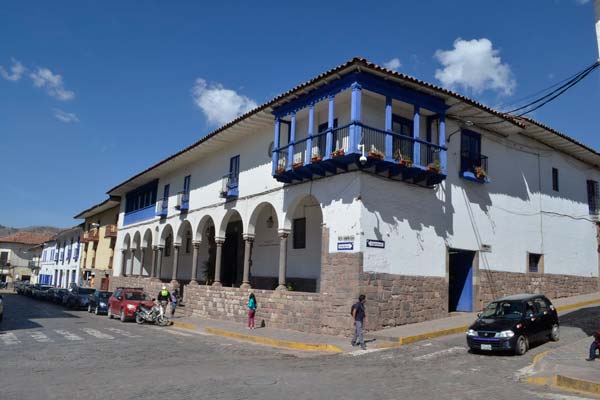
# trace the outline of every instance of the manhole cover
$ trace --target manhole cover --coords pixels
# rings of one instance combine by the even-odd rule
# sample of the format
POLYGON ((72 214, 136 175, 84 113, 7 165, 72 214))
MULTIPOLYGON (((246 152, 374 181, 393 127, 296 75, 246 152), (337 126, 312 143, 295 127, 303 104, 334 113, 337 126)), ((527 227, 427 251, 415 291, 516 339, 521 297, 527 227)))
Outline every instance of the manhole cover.
POLYGON ((251 386, 258 385, 273 385, 277 383, 277 381, 267 378, 250 378, 246 380, 245 379, 244 383, 251 386))

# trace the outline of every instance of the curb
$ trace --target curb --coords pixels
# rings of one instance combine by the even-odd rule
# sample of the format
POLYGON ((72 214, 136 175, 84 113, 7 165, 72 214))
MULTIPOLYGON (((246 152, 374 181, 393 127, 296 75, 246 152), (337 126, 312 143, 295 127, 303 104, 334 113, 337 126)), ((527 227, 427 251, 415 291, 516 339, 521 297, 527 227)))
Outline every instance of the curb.
POLYGON ((596 395, 600 395, 600 382, 596 382, 573 378, 562 375, 555 375, 553 378, 553 382, 556 386, 574 391, 587 393, 596 395))
POLYGON ((288 341, 250 335, 213 328, 205 328, 204 332, 212 334, 232 338, 234 339, 248 341, 256 343, 263 344, 275 347, 286 348, 297 350, 314 351, 322 351, 336 353, 342 353, 343 351, 338 347, 328 344, 318 344, 288 341))
POLYGON ((194 324, 185 323, 176 321, 171 321, 171 325, 177 327, 190 330, 194 330, 198 327, 194 324))
POLYGON ((582 307, 593 304, 600 303, 600 298, 596 298, 596 299, 580 302, 556 307, 557 311, 565 311, 570 310, 576 308, 582 307))
POLYGON ((469 326, 460 326, 460 327, 428 332, 421 334, 410 336, 395 338, 384 337, 375 335, 374 337, 389 342, 377 345, 376 348, 387 348, 396 347, 438 337, 450 335, 460 333, 465 333, 469 326))

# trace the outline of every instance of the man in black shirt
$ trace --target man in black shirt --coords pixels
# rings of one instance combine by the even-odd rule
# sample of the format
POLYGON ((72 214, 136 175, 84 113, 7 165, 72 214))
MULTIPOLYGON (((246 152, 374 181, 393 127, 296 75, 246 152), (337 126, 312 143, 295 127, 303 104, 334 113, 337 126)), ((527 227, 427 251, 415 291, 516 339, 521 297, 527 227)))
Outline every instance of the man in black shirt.
POLYGON ((362 350, 366 350, 366 346, 364 342, 363 330, 366 322, 366 316, 365 309, 364 305, 366 301, 366 296, 361 294, 358 299, 358 302, 353 305, 351 309, 351 313, 354 321, 355 332, 351 343, 354 347, 360 345, 362 350))

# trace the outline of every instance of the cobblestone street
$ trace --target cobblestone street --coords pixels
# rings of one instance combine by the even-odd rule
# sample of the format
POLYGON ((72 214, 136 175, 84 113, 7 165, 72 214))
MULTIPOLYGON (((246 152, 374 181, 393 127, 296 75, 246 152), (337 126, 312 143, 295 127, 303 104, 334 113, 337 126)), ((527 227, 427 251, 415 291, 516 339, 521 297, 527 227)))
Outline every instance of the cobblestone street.
MULTIPOLYGON (((531 364, 535 355, 559 344, 548 343, 533 349, 523 357, 496 355, 473 355, 466 351, 463 334, 391 349, 360 351, 335 355, 316 355, 312 353, 288 351, 244 343, 176 328, 161 328, 125 323, 80 311, 66 311, 61 307, 8 293, 5 297, 6 310, 0 333, 0 386, 3 399, 61 399, 65 398, 174 399, 204 398, 209 399, 262 399, 373 398, 390 399, 403 398, 420 399, 443 398, 472 399, 504 399, 525 398, 570 399, 578 396, 518 382, 519 371, 531 364)), ((564 326, 561 344, 580 341, 586 336, 579 328, 564 326)))

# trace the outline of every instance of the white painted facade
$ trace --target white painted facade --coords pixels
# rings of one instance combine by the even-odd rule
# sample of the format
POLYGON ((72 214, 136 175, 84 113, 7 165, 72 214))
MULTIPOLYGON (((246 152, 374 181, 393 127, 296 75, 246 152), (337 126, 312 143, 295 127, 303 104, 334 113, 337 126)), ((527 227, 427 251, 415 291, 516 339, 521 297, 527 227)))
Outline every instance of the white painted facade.
MULTIPOLYGON (((280 234, 291 232, 287 245, 287 276, 314 280, 319 288, 322 228, 326 228, 330 238, 327 252, 363 252, 363 271, 412 276, 446 277, 448 249, 480 251, 484 246, 489 251, 479 252, 479 268, 506 272, 527 273, 528 252, 543 255, 544 273, 597 277, 599 272, 595 221, 589 210, 586 180, 600 181, 600 169, 538 140, 531 139, 528 131, 539 128, 499 125, 484 129, 475 126, 468 129, 481 134, 481 153, 489 157, 489 183, 476 183, 460 177, 461 130, 459 110, 446 118, 447 177, 441 184, 428 188, 359 171, 352 171, 296 184, 283 184, 273 178, 270 148, 273 141, 273 122, 268 109, 224 129, 215 136, 109 192, 113 195, 121 195, 154 179, 158 179, 157 198, 161 198, 165 184, 171 185, 167 218, 154 217, 132 224, 124 225, 126 202, 122 200, 113 270, 116 276, 121 275, 133 256, 131 274, 149 275, 153 246, 164 246, 170 233, 174 244, 181 244, 177 279, 191 280, 192 251, 186 248, 188 230, 192 242, 200 242, 197 277, 201 276, 202 264, 208 259, 207 228, 214 226, 216 238, 225 238, 228 223, 241 219, 244 234, 254 238, 251 274, 260 277, 278 277, 280 234), (220 196, 222 176, 228 172, 230 157, 240 155, 239 194, 237 200, 225 202, 220 196), (294 249, 292 225, 297 218, 306 218, 306 247, 294 249), (186 175, 191 175, 188 213, 182 213, 174 207, 186 175), (559 191, 552 190, 552 167, 559 170, 559 191), (384 240, 385 248, 367 247, 367 239, 384 240), (338 242, 352 242, 352 249, 338 250, 338 242), (140 257, 142 248, 146 248, 142 270, 140 257)), ((384 127, 385 97, 363 90, 361 109, 362 122, 379 129, 384 127)), ((335 95, 335 115, 339 127, 350 122, 350 96, 347 90, 335 95)), ((308 114, 305 108, 297 113, 296 139, 307 137, 308 114)), ((315 106, 314 133, 319 124, 327 121, 327 100, 320 100, 315 106)), ((173 253, 163 257, 161 279, 171 278, 173 253)), ((394 113, 412 119, 410 108, 394 100, 394 113)), ((438 142, 438 128, 434 126, 432 143, 438 142)), ((475 107, 471 104, 461 112, 468 116, 475 107)), ((425 138, 423 122, 418 136, 425 138)))
POLYGON ((80 272, 79 266, 82 247, 81 240, 82 231, 80 226, 59 232, 52 240, 45 242, 42 252, 39 277, 46 277, 43 279, 39 279, 40 283, 44 283, 63 288, 68 288, 71 283, 79 284, 80 272))

